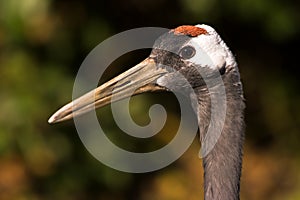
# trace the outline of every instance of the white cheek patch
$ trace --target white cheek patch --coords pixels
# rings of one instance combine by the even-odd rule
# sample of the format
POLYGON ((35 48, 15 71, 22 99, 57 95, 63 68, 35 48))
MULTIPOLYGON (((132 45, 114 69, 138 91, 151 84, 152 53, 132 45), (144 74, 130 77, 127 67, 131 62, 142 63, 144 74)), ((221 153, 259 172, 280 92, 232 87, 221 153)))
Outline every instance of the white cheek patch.
POLYGON ((208 67, 212 69, 220 69, 226 64, 226 60, 228 57, 228 49, 224 42, 221 39, 214 29, 209 26, 205 25, 196 25, 199 27, 203 28, 207 30, 208 34, 202 34, 198 36, 191 39, 186 45, 187 46, 189 45, 195 48, 196 52, 196 54, 191 58, 187 60, 196 64, 204 67, 208 67))
POLYGON ((213 59, 205 50, 198 45, 198 43, 192 41, 193 39, 188 43, 187 42, 187 46, 191 46, 195 48, 196 52, 196 53, 192 58, 188 59, 187 60, 195 64, 199 65, 203 67, 208 67, 214 69, 215 67, 215 65, 212 59, 213 59))

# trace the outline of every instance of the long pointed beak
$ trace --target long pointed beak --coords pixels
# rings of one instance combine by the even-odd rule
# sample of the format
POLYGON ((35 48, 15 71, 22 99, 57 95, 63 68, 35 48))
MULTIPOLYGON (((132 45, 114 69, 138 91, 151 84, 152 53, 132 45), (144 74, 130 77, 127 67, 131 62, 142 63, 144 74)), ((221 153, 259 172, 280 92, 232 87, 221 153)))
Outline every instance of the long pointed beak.
POLYGON ((90 111, 94 109, 102 107, 108 104, 131 96, 150 91, 157 91, 166 90, 166 88, 160 86, 155 83, 157 79, 167 73, 167 70, 162 68, 158 68, 156 64, 153 59, 147 58, 142 62, 132 68, 100 86, 78 98, 64 106, 51 116, 48 121, 50 123, 55 123, 67 120, 77 116, 81 115, 90 111))

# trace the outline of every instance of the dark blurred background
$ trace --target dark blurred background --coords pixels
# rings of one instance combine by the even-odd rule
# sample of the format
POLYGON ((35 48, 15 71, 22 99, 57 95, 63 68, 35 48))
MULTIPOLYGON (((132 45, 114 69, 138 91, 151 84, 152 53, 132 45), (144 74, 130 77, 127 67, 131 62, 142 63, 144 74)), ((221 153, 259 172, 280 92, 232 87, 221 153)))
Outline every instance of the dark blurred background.
MULTIPOLYGON (((49 116, 61 106, 71 100, 73 83, 81 63, 89 52, 102 41, 115 34, 133 28, 149 26, 172 28, 185 24, 205 23, 214 26, 236 56, 239 64, 247 101, 246 119, 247 125, 243 175, 241 185, 241 199, 271 200, 282 199, 293 200, 300 199, 300 123, 299 64, 300 2, 289 0, 229 0, 225 1, 209 0, 112 0, 108 1, 32 0, 0 1, 0 169, 0 200, 37 199, 103 199, 112 200, 139 199, 143 200, 178 199, 201 199, 203 192, 202 166, 198 154, 200 146, 197 138, 185 154, 176 162, 160 171, 144 174, 130 174, 116 171, 105 166, 90 155, 81 142, 72 121, 51 125, 47 123, 49 116)), ((148 108, 154 103, 165 105, 168 111, 168 122, 163 130, 154 140, 140 141, 126 138, 113 122, 109 106, 99 111, 100 119, 107 133, 116 143, 129 149, 133 146, 138 152, 170 140, 171 132, 176 132, 176 125, 180 119, 177 102, 172 94, 160 93, 141 95, 132 99, 132 117, 141 125, 149 123, 148 108)), ((146 51, 120 58, 107 72, 107 80, 142 60, 150 51, 146 51)))

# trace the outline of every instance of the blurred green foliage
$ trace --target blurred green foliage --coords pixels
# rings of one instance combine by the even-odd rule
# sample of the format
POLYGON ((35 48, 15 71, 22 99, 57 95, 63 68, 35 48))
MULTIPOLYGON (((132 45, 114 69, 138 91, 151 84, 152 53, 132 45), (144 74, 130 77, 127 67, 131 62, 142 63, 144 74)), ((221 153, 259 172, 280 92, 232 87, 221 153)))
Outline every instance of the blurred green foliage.
MULTIPOLYGON (((0 1, 0 110, 0 199, 168 199, 200 199, 202 188, 201 160, 196 157, 199 147, 197 140, 184 157, 172 165, 158 172, 137 175, 118 172, 103 165, 94 159, 85 149, 80 141, 72 122, 67 122, 53 126, 47 125, 47 119, 57 108, 71 100, 73 82, 78 68, 85 57, 97 44, 113 34, 132 28, 147 26, 158 26, 170 28, 183 24, 208 23, 215 27, 235 53, 240 66, 247 102, 247 134, 242 185, 242 199, 300 199, 300 158, 300 139, 299 128, 300 122, 299 65, 298 56, 300 41, 299 2, 278 0, 230 0, 226 1, 208 0, 162 0, 158 1, 116 0, 107 1, 27 0, 0 1)), ((175 129, 179 119, 176 100, 171 94, 155 94, 136 97, 132 100, 133 117, 138 123, 148 124, 148 108, 153 102, 165 105, 170 112, 168 124, 157 138, 157 145, 169 140, 172 135, 165 135, 175 129)), ((125 137, 116 127, 108 107, 98 112, 112 140, 130 149, 141 151, 153 147, 140 142, 125 137)), ((117 74, 143 59, 144 54, 128 56, 121 65, 126 67, 109 68, 107 74, 111 77, 117 74)))

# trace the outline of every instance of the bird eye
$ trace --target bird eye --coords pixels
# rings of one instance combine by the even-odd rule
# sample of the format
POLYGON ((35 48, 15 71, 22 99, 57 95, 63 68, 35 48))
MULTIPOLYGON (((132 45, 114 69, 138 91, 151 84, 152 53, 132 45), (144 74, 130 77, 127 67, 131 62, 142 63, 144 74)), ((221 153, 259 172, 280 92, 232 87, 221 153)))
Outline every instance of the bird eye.
POLYGON ((179 55, 184 59, 189 59, 193 57, 195 55, 196 51, 193 47, 189 46, 185 46, 187 47, 183 47, 180 52, 179 55))

